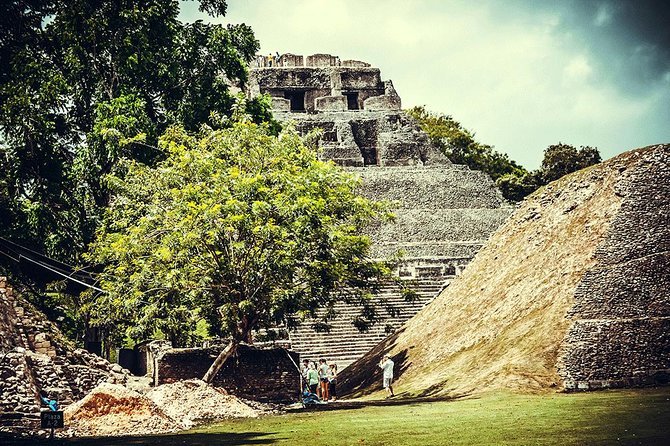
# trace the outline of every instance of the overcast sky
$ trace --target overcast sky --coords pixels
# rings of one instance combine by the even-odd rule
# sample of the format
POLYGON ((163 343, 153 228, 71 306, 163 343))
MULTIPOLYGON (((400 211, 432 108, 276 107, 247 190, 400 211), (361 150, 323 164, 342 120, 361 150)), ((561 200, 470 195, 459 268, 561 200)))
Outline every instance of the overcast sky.
MULTIPOLYGON (((538 167, 544 150, 548 145, 560 142, 598 147, 604 158, 645 145, 670 142, 670 1, 658 0, 477 0, 229 0, 227 17, 209 20, 219 23, 245 23, 251 26, 261 43, 261 53, 332 54, 345 59, 363 60, 381 69, 383 79, 391 79, 403 101, 403 108, 424 104, 429 110, 451 115, 474 133, 478 141, 492 145, 530 169, 538 167)), ((196 2, 182 3, 182 19, 187 21, 207 17, 198 13, 196 2)))

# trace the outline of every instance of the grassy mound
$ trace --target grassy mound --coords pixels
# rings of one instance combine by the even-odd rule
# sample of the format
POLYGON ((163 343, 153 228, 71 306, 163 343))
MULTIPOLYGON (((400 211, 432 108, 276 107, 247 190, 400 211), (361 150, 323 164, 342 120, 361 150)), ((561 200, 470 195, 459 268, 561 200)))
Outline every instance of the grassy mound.
MULTIPOLYGON (((668 157, 668 146, 657 146, 629 152, 556 181, 530 196, 492 237, 464 272, 436 299, 407 323, 404 327, 342 373, 338 384, 343 392, 359 396, 380 390, 381 378, 376 364, 384 353, 390 353, 396 363, 396 393, 414 396, 443 395, 464 395, 496 389, 537 392, 563 388, 566 377, 559 374, 566 335, 575 322, 568 316, 575 303, 575 291, 586 273, 599 264, 598 249, 609 236, 608 231, 615 221, 621 226, 622 188, 629 184, 631 177, 645 175, 650 156, 667 172, 663 159, 668 157)), ((660 293, 661 304, 667 306, 667 294, 660 293)), ((643 178, 648 184, 655 179, 643 178)), ((667 195, 661 200, 667 205, 667 195)))

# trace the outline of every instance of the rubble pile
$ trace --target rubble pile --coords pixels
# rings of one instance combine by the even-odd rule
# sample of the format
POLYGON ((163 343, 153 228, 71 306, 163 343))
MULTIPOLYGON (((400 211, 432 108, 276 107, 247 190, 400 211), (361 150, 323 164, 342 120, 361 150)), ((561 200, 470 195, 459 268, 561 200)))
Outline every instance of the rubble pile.
POLYGON ((145 435, 167 433, 189 428, 204 423, 226 418, 257 417, 261 414, 260 410, 252 408, 241 400, 199 380, 189 380, 159 386, 152 389, 145 395, 118 384, 102 383, 83 399, 65 408, 65 422, 68 427, 68 435, 81 436, 106 436, 145 435))
POLYGON ((244 417, 251 418, 259 416, 259 411, 252 408, 233 395, 229 395, 222 389, 211 386, 200 380, 189 380, 162 385, 151 389, 146 396, 164 410, 164 412, 187 428, 209 421, 226 418, 237 418, 244 417))
POLYGON ((171 418, 155 403, 144 395, 117 384, 102 383, 81 400, 67 407, 64 412, 66 425, 70 430, 71 435, 81 436, 142 435, 171 432, 181 429, 182 425, 171 418))

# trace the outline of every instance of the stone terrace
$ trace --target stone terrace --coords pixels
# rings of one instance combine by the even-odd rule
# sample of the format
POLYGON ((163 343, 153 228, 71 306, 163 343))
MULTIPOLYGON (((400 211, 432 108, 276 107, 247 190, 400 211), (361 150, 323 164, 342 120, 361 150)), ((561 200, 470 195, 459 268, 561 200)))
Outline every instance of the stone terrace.
POLYGON ((379 305, 381 321, 373 325, 366 331, 361 332, 349 322, 360 312, 357 307, 338 302, 334 308, 338 315, 336 319, 330 322, 331 328, 328 333, 319 333, 314 331, 311 324, 307 322, 291 333, 292 349, 300 353, 302 359, 308 359, 316 361, 321 358, 325 358, 329 363, 335 362, 341 370, 362 356, 373 347, 391 333, 398 329, 410 318, 434 298, 442 289, 448 285, 449 278, 454 276, 441 276, 434 277, 424 277, 407 283, 418 295, 418 299, 408 302, 403 300, 398 286, 394 284, 388 284, 382 287, 372 300, 379 305), (393 307, 389 309, 383 302, 393 307))
POLYGON ((387 285, 374 300, 391 302, 401 312, 396 315, 382 312, 383 320, 366 333, 360 333, 350 322, 360 309, 340 304, 336 309, 340 314, 329 333, 317 333, 312 328, 314 321, 307 320, 300 328, 290 334, 292 348, 308 359, 324 357, 337 363, 341 368, 358 358, 420 310, 466 266, 486 240, 512 211, 487 175, 452 163, 430 143, 428 136, 411 116, 402 111, 400 98, 391 81, 383 81, 379 70, 364 62, 348 60, 326 54, 307 56, 285 54, 280 56, 259 56, 251 67, 247 93, 251 97, 264 93, 271 95, 275 117, 282 122, 292 122, 298 132, 305 134, 315 129, 322 130, 318 143, 323 157, 347 168, 362 178, 361 193, 371 199, 393 201, 396 220, 368 229, 373 242, 372 255, 377 258, 390 258, 402 251, 404 259, 396 272, 401 279, 414 281, 413 287, 421 297, 417 302, 409 303, 402 300, 400 290, 387 285))

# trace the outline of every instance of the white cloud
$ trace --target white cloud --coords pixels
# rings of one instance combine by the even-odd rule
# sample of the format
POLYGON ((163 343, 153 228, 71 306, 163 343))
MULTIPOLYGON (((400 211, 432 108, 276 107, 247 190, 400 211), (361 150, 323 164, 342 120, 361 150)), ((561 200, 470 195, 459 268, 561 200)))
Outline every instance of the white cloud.
POLYGON ((600 27, 608 25, 612 23, 613 17, 613 13, 612 4, 604 2, 599 5, 593 20, 594 25, 600 27))
POLYGON ((577 55, 571 59, 565 68, 564 72, 566 76, 569 81, 575 81, 582 82, 586 80, 590 77, 593 72, 593 69, 588 59, 585 55, 577 55))
MULTIPOLYGON (((626 96, 617 85, 604 83, 603 66, 595 62, 590 42, 574 29, 567 28, 559 10, 537 11, 530 7, 513 9, 492 1, 417 1, 325 0, 241 1, 229 2, 229 13, 224 22, 244 22, 251 25, 261 42, 263 52, 290 52, 307 55, 319 52, 329 52, 345 59, 365 60, 380 68, 384 79, 392 79, 406 107, 424 104, 433 111, 450 114, 476 133, 479 140, 495 146, 531 169, 539 166, 544 148, 559 141, 579 145, 600 146, 604 157, 663 138, 670 139, 670 131, 661 118, 668 118, 667 88, 645 91, 634 97, 626 96)), ((612 18, 613 10, 604 2, 595 20, 603 26, 612 18)))

